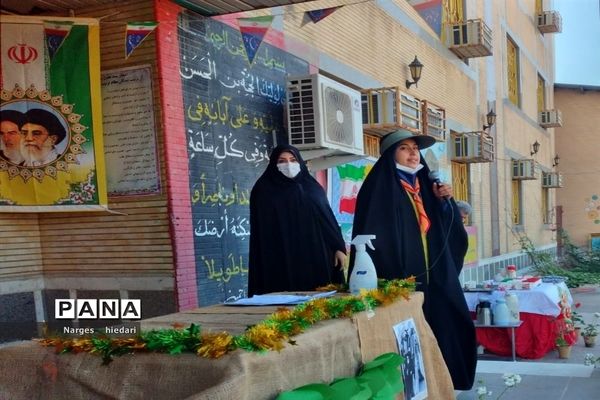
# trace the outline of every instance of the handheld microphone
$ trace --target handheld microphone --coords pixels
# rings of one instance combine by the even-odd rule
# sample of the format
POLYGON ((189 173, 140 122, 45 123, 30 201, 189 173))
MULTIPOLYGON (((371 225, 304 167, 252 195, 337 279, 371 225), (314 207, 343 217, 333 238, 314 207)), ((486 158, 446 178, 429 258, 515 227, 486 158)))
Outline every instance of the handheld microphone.
MULTIPOLYGON (((428 175, 429 179, 433 181, 437 186, 441 185, 442 183, 439 177, 439 175, 437 171, 430 171, 428 175)), ((449 196, 443 196, 444 200, 449 201, 449 196)))

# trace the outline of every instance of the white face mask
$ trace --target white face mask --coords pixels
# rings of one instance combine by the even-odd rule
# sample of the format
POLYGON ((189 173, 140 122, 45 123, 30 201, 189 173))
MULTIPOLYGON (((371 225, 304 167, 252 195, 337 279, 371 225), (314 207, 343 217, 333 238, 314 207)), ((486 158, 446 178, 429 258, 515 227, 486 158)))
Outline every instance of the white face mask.
POLYGON ((299 163, 295 162, 290 162, 288 163, 281 163, 277 164, 277 167, 280 172, 284 175, 289 178, 293 178, 297 176, 301 170, 300 165, 299 163))
POLYGON ((396 162, 396 168, 404 172, 406 172, 410 174, 415 174, 423 168, 424 166, 423 164, 419 164, 416 168, 412 168, 407 166, 402 165, 396 162))

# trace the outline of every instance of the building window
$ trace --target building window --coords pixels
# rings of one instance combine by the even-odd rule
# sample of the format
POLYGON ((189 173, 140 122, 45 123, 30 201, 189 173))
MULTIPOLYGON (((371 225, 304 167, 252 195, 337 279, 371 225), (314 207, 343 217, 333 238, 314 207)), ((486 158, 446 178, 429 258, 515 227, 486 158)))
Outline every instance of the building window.
POLYGON ((535 0, 535 15, 541 14, 543 11, 543 0, 535 0))
POLYGON ((469 176, 468 171, 468 164, 463 163, 451 162, 452 170, 452 177, 453 197, 457 200, 469 201, 468 198, 469 176))
POLYGON ((521 212, 521 204, 522 200, 521 191, 521 180, 512 180, 512 221, 514 225, 522 225, 521 212))
MULTIPOLYGON (((464 201, 469 202, 469 168, 467 163, 463 163, 451 162, 452 174, 452 182, 453 196, 456 200, 460 200, 464 201)), ((464 221, 466 225, 471 225, 471 217, 469 216, 464 221)))
POLYGON ((541 202, 543 224, 553 224, 551 212, 550 193, 549 188, 542 187, 542 191, 541 202))
POLYGON ((538 114, 543 111, 546 110, 546 106, 545 85, 545 80, 538 74, 537 96, 538 112, 538 114))
POLYGON ((459 23, 464 21, 464 13, 463 0, 444 0, 443 3, 444 22, 452 24, 455 23, 459 23))
POLYGON ((509 38, 507 38, 507 66, 508 88, 508 96, 510 101, 516 106, 520 106, 519 96, 520 92, 519 77, 519 63, 518 48, 514 42, 509 38))
POLYGON ((364 151, 366 155, 377 158, 379 157, 380 146, 379 145, 379 138, 376 136, 369 134, 364 134, 363 137, 364 147, 364 151))
MULTIPOLYGON (((442 5, 442 14, 441 33, 440 37, 442 42, 445 43, 446 41, 447 27, 454 24, 464 22, 464 9, 462 0, 443 0, 442 5)), ((466 24, 463 28, 466 29, 466 24)), ((466 31, 465 36, 466 38, 466 31)))

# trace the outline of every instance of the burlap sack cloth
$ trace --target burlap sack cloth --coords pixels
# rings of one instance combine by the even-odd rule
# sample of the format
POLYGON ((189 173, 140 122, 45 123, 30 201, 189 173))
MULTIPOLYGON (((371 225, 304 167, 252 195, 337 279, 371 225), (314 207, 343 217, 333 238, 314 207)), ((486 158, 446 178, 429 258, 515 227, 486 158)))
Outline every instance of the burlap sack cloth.
MULTIPOLYGON (((360 347, 363 360, 368 361, 383 353, 390 352, 398 352, 398 345, 392 327, 402 321, 413 318, 418 333, 426 375, 428 399, 435 400, 455 399, 451 378, 435 337, 422 312, 422 305, 424 300, 423 293, 415 292, 407 303, 403 301, 397 301, 390 306, 374 309, 375 315, 369 318, 367 313, 360 313, 353 318, 357 326, 360 340, 360 347)), ((399 398, 404 399, 403 395, 399 398)))
MULTIPOLYGON (((338 319, 317 324, 306 332, 293 338, 297 344, 289 344, 280 352, 253 353, 239 350, 217 360, 204 359, 192 354, 172 355, 148 353, 140 353, 118 357, 107 366, 102 366, 100 356, 89 354, 55 354, 53 348, 45 348, 34 342, 29 342, 0 348, 0 399, 22 400, 43 399, 158 399, 162 400, 175 399, 248 400, 273 399, 279 392, 314 382, 330 382, 336 377, 355 376, 363 361, 367 361, 384 352, 397 351, 395 338, 391 327, 404 319, 412 317, 419 332, 426 371, 429 399, 453 399, 452 384, 434 337, 421 312, 422 296, 417 293, 408 301, 400 300, 389 306, 376 309, 374 318, 368 319, 364 312, 352 319, 338 319)), ((236 320, 244 320, 248 314, 236 315, 229 307, 220 317, 228 323, 234 324, 236 320)), ((190 314, 186 313, 182 320, 189 320, 190 314)), ((217 314, 214 307, 210 313, 213 317, 217 314)), ((176 321, 179 313, 170 316, 176 321)))

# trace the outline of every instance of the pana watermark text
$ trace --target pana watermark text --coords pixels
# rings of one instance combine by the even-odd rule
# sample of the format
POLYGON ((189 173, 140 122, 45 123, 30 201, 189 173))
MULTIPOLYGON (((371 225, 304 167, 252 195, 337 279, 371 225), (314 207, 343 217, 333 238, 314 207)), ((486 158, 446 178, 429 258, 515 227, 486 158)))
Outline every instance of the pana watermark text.
POLYGON ((117 319, 136 320, 142 318, 141 299, 55 299, 55 319, 62 319, 90 320, 103 319, 117 319))

